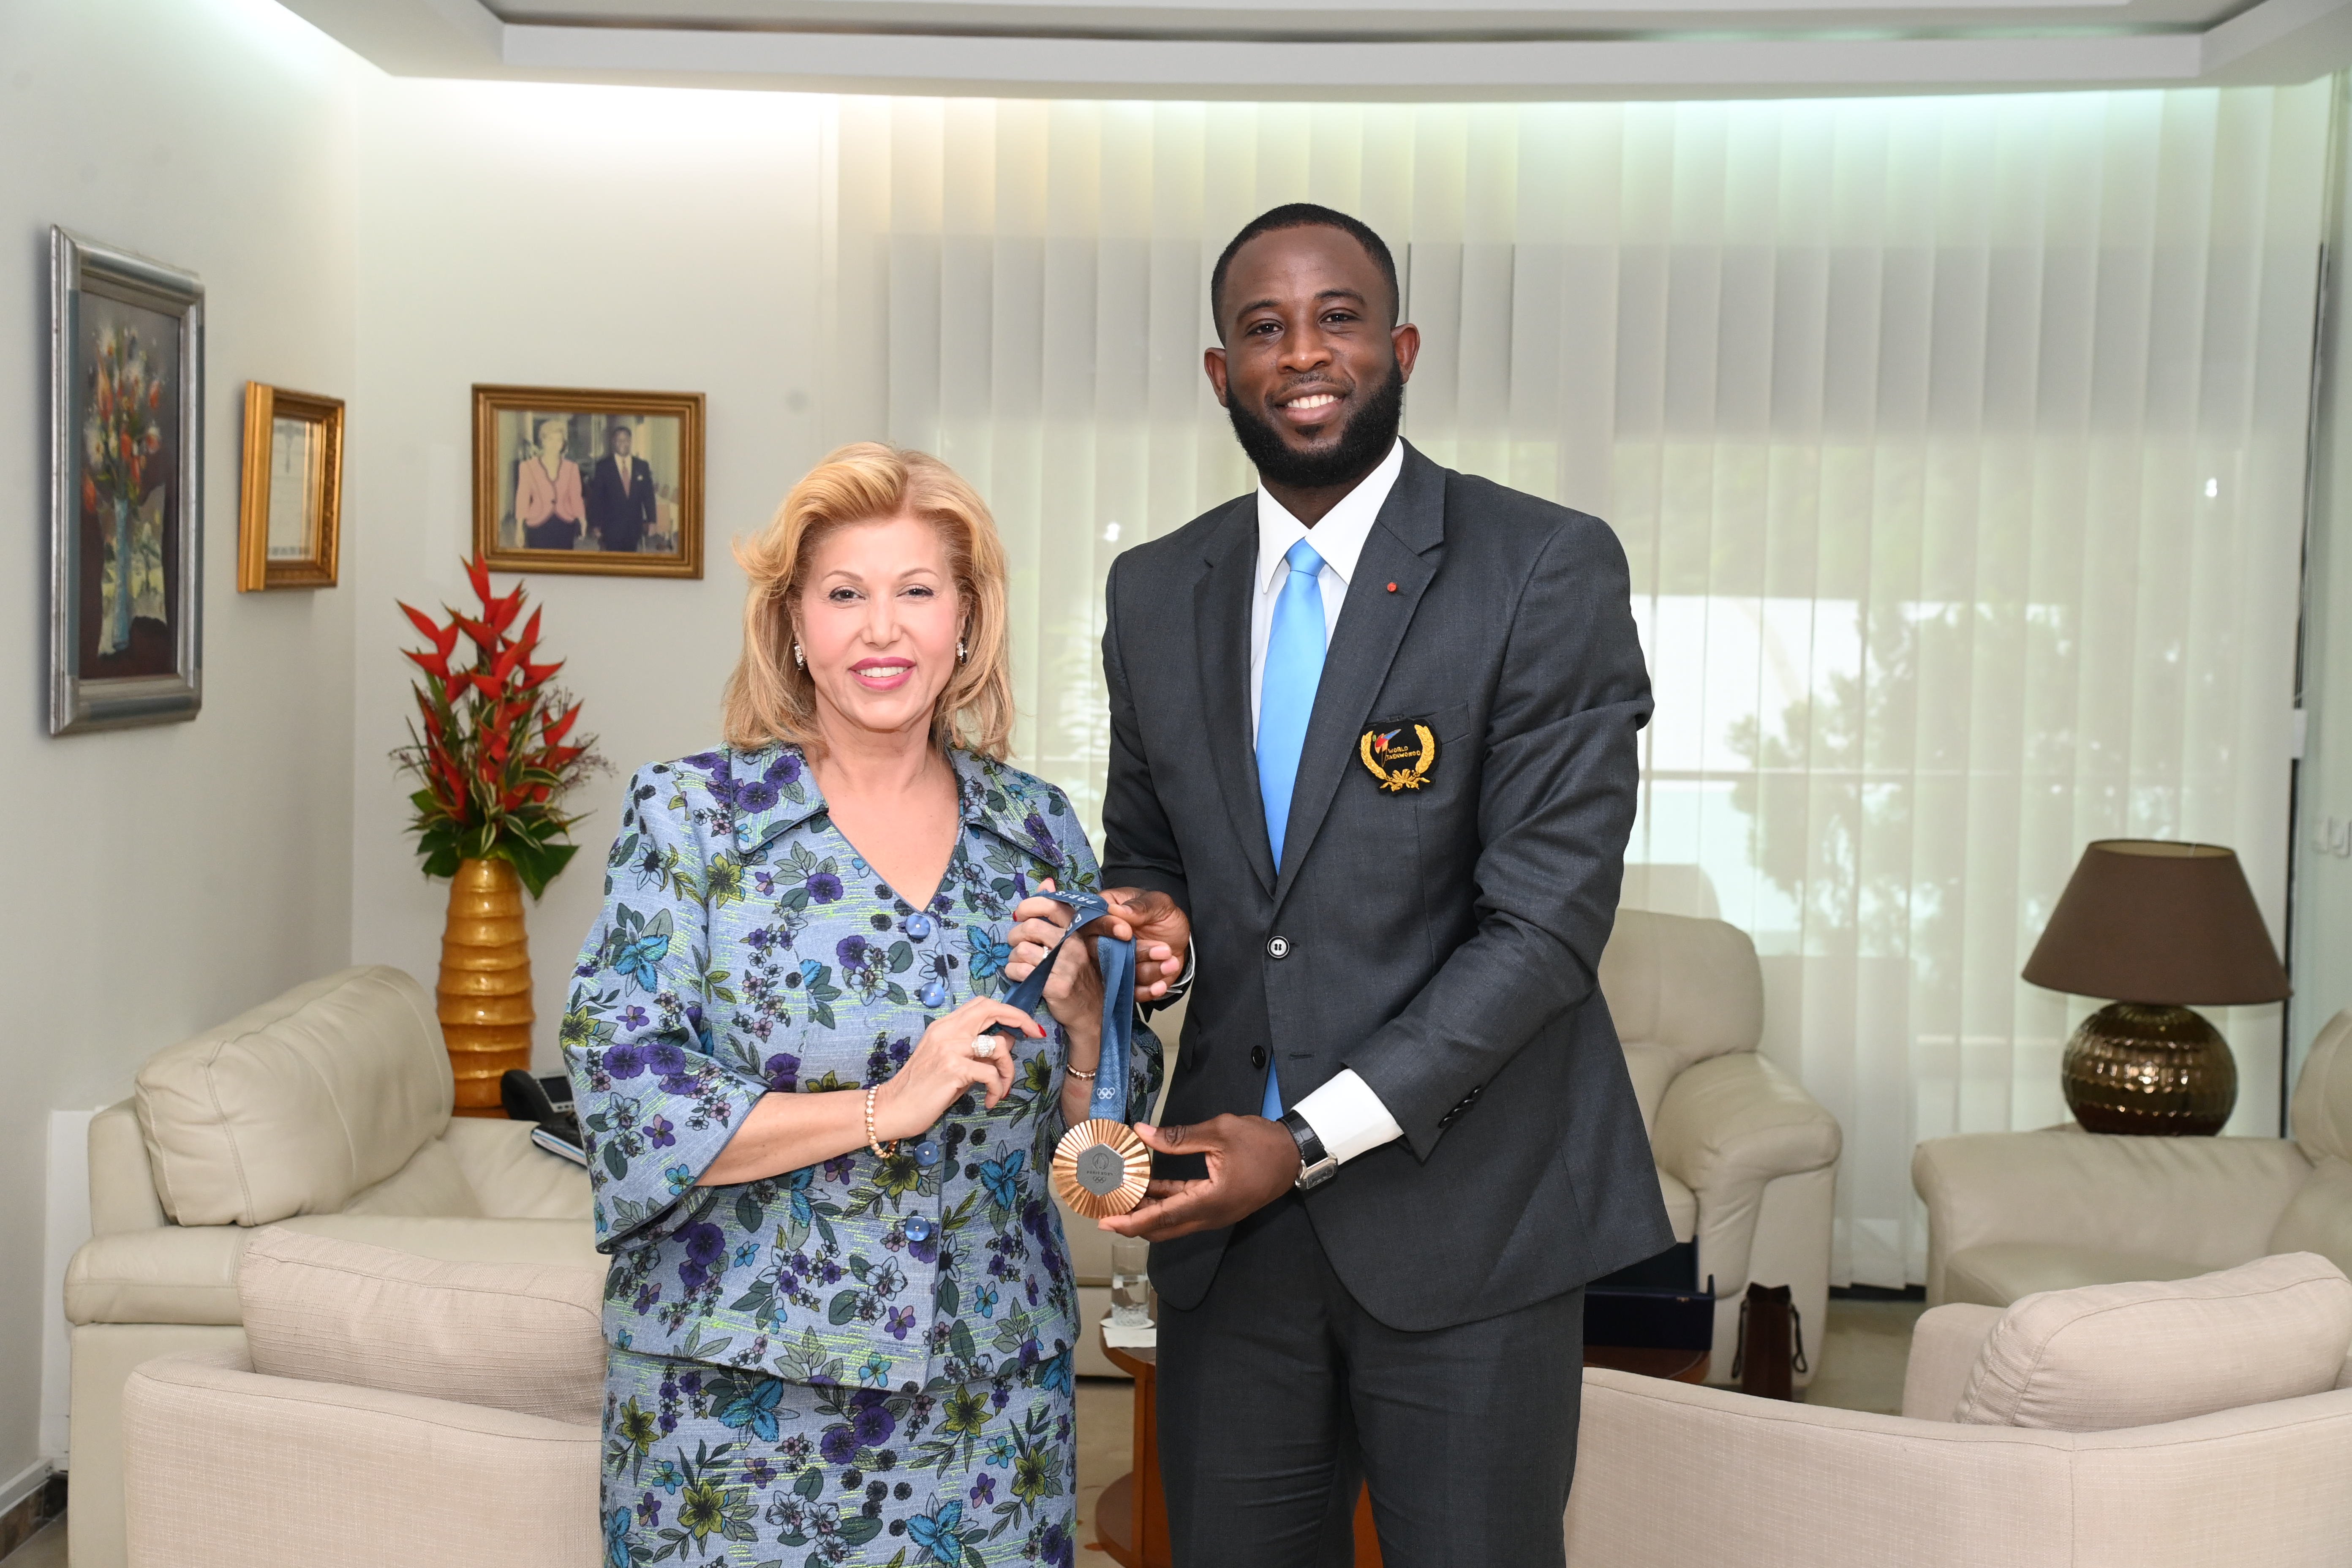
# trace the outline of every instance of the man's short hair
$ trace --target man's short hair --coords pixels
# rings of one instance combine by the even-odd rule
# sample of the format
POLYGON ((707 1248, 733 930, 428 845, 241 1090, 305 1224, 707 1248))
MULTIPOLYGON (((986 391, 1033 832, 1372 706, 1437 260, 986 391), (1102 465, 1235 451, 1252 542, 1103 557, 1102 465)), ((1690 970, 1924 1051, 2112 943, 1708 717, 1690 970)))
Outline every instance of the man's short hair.
POLYGON ((1357 218, 1320 205, 1304 202, 1286 204, 1267 211, 1245 225, 1224 248, 1213 267, 1211 281, 1211 302, 1214 324, 1222 341, 1225 328, 1221 301, 1232 259, 1243 246, 1262 234, 1284 229, 1320 226, 1339 230, 1354 238, 1378 266, 1391 291, 1391 323, 1393 327, 1401 315, 1401 291, 1396 267, 1390 248, 1375 231, 1357 218))

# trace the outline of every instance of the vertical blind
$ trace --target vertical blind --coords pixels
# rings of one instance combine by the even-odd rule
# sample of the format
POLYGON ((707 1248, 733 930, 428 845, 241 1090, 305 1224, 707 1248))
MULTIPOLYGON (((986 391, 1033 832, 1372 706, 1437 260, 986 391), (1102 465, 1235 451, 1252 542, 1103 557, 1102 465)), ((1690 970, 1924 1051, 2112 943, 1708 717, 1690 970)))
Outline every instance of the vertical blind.
MULTIPOLYGON (((1624 541, 1656 694, 1627 901, 1731 920, 1753 935, 1767 971, 1767 1053, 1797 1074, 1844 1126, 1835 1278, 1889 1287, 1923 1278, 1925 1237, 1907 1170, 1919 1138, 2062 1121, 2056 1057, 2084 1002, 2034 990, 2016 974, 2085 840, 2105 836, 2195 837, 2238 848, 2275 936, 2283 916, 2301 513, 2330 88, 1820 102, 1388 106, 840 100, 830 125, 828 419, 841 439, 878 436, 942 454, 990 498, 1013 556, 1022 759, 1094 809, 1106 758, 1097 645, 1108 562, 1252 482, 1201 371, 1209 268, 1239 225, 1278 201, 1314 199, 1361 216, 1395 247, 1425 347, 1407 396, 1407 436, 1435 459, 1604 516, 1624 541)), ((2279 1020, 2274 1007, 2222 1015, 2242 1068, 2239 1131, 2274 1127, 2279 1020)))

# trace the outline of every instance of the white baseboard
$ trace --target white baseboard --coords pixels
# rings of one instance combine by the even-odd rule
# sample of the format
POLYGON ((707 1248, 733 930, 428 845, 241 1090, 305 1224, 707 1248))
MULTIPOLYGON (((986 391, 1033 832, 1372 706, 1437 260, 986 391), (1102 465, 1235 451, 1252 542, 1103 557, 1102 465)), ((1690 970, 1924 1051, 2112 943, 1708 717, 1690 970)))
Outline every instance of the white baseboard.
POLYGON ((50 1460, 44 1458, 37 1461, 17 1475, 0 1484, 0 1516, 4 1516, 44 1486, 55 1471, 50 1460))
POLYGON ((39 1440, 46 1467, 65 1469, 69 1462, 70 1328, 62 1307, 63 1282, 71 1257, 90 1236, 87 1132, 95 1110, 51 1110, 47 1130, 47 1183, 43 1258, 42 1353, 39 1440))

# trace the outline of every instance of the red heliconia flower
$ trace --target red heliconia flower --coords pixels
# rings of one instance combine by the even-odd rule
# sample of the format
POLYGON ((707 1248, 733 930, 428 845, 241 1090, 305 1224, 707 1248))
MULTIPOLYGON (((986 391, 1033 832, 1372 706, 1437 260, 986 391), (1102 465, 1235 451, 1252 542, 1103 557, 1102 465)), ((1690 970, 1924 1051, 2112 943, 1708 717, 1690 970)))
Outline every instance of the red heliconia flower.
POLYGON ((491 586, 486 564, 478 551, 467 563, 467 569, 470 582, 478 598, 486 604, 491 599, 491 586))

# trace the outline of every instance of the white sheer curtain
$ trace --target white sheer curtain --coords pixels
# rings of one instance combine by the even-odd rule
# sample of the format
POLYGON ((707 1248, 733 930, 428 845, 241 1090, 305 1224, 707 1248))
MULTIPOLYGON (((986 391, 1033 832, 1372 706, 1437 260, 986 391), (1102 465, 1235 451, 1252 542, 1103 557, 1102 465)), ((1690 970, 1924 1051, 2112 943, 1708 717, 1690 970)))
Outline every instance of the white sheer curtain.
MULTIPOLYGON (((1238 225, 1276 201, 1311 198, 1360 214, 1397 246, 1425 350, 1408 397, 1408 435, 1436 459, 1600 513, 1625 541, 1658 698, 1628 900, 1731 920, 1753 933, 1768 970, 1767 1046, 1845 1126, 1837 1278, 1891 1287, 1920 1277, 1925 1243, 1907 1175, 1918 1138, 2062 1121, 2055 1058, 2079 1004, 2024 986, 2016 973, 2084 840, 2109 834, 2200 837, 2237 847, 2276 934, 2283 904, 2300 516, 2329 85, 2284 89, 1785 103, 1372 107, 841 100, 835 126, 830 410, 841 437, 881 435, 942 453, 990 496, 1016 559, 1024 759, 1091 805, 1101 782, 1100 584, 1110 557, 1247 487, 1249 475, 1200 375, 1209 265, 1238 225)), ((2242 1063, 2241 1130, 2275 1127, 2278 1012, 2223 1016, 2242 1063)))

